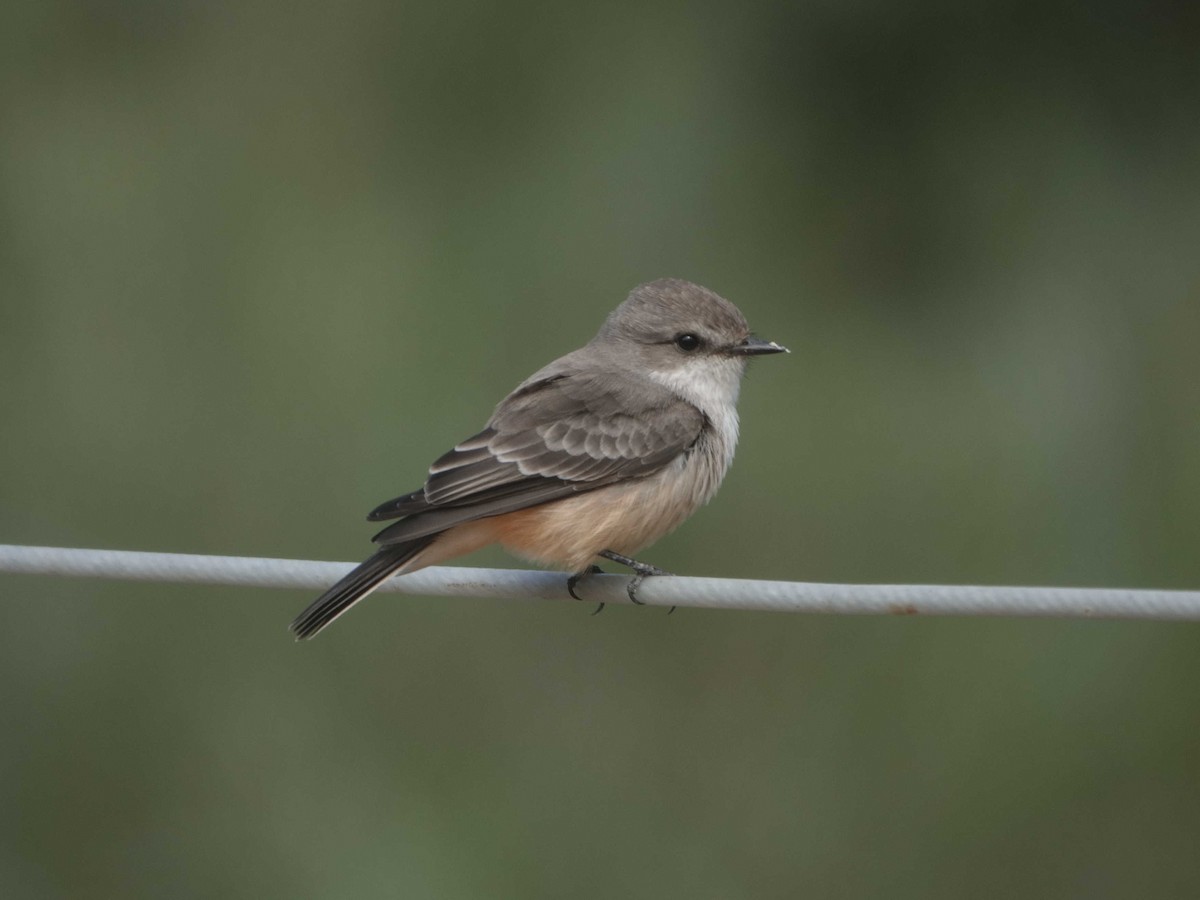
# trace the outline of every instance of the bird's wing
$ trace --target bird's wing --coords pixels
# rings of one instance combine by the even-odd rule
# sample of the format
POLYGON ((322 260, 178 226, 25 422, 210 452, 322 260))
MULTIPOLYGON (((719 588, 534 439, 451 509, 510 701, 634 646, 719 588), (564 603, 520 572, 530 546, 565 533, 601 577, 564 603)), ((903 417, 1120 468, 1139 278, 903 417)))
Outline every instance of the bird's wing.
POLYGON ((704 414, 660 385, 619 372, 566 371, 533 378, 499 404, 487 427, 435 461, 423 489, 381 504, 368 516, 373 520, 402 518, 376 535, 375 540, 388 545, 435 533, 462 522, 502 514, 620 481, 645 477, 656 472, 696 444, 707 424, 704 414))

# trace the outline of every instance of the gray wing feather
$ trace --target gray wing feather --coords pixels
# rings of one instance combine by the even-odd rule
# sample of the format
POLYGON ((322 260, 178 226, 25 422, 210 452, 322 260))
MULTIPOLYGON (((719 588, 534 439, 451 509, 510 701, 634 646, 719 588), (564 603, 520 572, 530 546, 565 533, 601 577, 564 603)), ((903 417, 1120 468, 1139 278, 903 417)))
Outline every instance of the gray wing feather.
POLYGON ((376 535, 375 541, 389 544, 433 534, 459 523, 513 511, 624 480, 651 475, 693 446, 708 423, 698 409, 657 384, 623 374, 570 370, 568 357, 531 378, 498 406, 486 428, 435 461, 423 489, 380 505, 369 517, 374 520, 403 517, 376 535))

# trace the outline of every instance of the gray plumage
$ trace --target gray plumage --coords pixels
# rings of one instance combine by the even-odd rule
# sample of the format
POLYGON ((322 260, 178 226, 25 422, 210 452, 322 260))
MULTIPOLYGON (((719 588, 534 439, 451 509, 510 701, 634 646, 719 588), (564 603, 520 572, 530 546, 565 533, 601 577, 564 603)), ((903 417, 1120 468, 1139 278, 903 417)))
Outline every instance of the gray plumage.
MULTIPOLYGON (((610 486, 651 485, 671 472, 677 473, 659 495, 671 510, 647 510, 646 532, 656 537, 671 529, 716 490, 731 460, 737 437, 736 396, 747 357, 784 349, 751 337, 746 321, 735 306, 707 289, 674 278, 641 285, 608 317, 590 344, 558 359, 525 380, 497 406, 485 428, 433 462, 423 488, 380 504, 367 518, 375 521, 397 519, 374 536, 381 549, 310 605, 291 626, 301 640, 316 633, 395 572, 419 567, 437 538, 458 526, 563 500, 610 486), (697 465, 686 463, 695 453, 697 465)), ((588 556, 611 547, 597 547, 582 554, 588 556)))
POLYGON ((648 476, 697 443, 707 421, 701 412, 663 387, 622 372, 598 372, 568 357, 553 363, 499 404, 485 429, 433 462, 424 489, 381 505, 368 516, 373 520, 404 517, 375 536, 374 541, 384 544, 411 540, 480 517, 497 515, 622 481, 648 476))

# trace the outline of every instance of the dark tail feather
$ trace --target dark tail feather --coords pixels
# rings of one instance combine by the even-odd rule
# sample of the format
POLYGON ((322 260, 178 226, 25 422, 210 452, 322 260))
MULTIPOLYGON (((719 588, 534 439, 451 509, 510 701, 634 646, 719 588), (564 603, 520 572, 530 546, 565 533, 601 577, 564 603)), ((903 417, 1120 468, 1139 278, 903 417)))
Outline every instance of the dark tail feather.
POLYGON ((430 537, 383 547, 341 579, 320 596, 293 621, 290 627, 298 640, 305 640, 314 636, 389 578, 396 571, 432 542, 430 537))

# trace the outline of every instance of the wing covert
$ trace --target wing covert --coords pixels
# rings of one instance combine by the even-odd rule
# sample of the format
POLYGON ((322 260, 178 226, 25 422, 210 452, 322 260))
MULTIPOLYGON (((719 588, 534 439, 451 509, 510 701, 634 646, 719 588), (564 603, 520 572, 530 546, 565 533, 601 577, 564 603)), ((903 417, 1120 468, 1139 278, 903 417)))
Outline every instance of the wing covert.
POLYGON ((377 534, 376 541, 391 543, 442 530, 460 522, 500 514, 632 478, 649 476, 692 447, 707 426, 704 414, 660 385, 620 373, 577 372, 532 379, 499 404, 486 428, 434 461, 423 489, 385 503, 372 512, 370 519, 405 517, 377 534))

